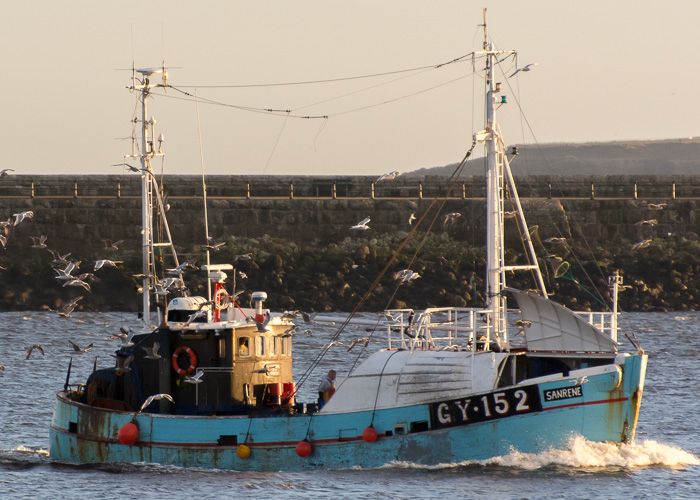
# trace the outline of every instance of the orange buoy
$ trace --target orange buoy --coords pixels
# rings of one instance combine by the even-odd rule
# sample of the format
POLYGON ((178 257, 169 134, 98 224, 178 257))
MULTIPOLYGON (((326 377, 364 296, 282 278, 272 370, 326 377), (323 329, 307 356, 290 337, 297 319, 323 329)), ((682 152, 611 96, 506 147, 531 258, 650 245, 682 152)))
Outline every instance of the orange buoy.
POLYGON ((118 434, 118 438, 119 442, 125 445, 132 445, 137 441, 138 437, 138 428, 136 424, 131 422, 125 424, 119 429, 118 434))
POLYGON ((244 444, 240 444, 242 445, 239 445, 236 452, 238 457, 242 459, 245 459, 249 457, 251 453, 251 451, 250 447, 244 444))
POLYGON ((296 452, 298 456, 303 457, 307 457, 311 454, 312 448, 311 444, 307 440, 303 440, 298 443, 296 447, 296 452))
POLYGON ((197 366, 197 355, 189 346, 181 346, 174 351, 172 357, 172 368, 182 377, 193 374, 197 366), (187 358, 187 366, 184 368, 180 366, 180 361, 179 359, 181 355, 187 358))
POLYGON ((370 426, 365 429, 362 434, 363 439, 364 441, 369 443, 374 442, 378 439, 378 434, 376 430, 373 426, 370 425, 370 426))

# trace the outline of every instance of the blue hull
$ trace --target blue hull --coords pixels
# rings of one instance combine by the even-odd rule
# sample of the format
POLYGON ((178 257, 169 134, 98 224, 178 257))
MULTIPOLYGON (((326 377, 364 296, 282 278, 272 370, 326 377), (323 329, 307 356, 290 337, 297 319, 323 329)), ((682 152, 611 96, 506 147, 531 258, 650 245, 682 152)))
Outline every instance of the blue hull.
POLYGON ((53 460, 74 463, 122 462, 126 463, 145 462, 191 467, 265 471, 314 469, 373 468, 396 461, 430 465, 487 459, 515 451, 537 453, 551 447, 565 447, 574 435, 593 441, 628 442, 633 440, 642 394, 647 358, 644 354, 626 358, 620 370, 589 377, 582 385, 567 379, 467 396, 463 399, 367 412, 328 414, 321 413, 256 417, 241 416, 209 417, 137 414, 92 407, 72 401, 61 392, 57 398, 50 434, 50 455, 53 460), (138 440, 132 445, 121 444, 117 437, 120 427, 132 421, 138 425, 138 440), (364 442, 362 433, 371 423, 380 435, 376 442, 364 442), (298 456, 296 445, 305 438, 310 442, 312 450, 308 457, 298 456), (243 442, 250 447, 250 457, 240 458, 236 452, 243 442))

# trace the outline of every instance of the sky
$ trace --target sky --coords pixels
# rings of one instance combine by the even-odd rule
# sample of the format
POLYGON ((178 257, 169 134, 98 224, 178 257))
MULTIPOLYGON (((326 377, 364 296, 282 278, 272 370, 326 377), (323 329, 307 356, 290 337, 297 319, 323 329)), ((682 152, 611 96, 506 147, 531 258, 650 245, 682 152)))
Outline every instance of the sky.
POLYGON ((508 103, 499 108, 498 115, 506 144, 675 139, 700 135, 698 84, 700 77, 699 29, 700 3, 695 0, 658 2, 591 0, 584 2, 502 0, 474 2, 463 0, 274 0, 238 1, 122 0, 115 2, 37 0, 6 3, 0 21, 2 56, 0 143, 0 169, 11 168, 18 175, 67 174, 124 174, 123 157, 131 152, 131 122, 137 101, 129 89, 132 68, 167 66, 169 89, 148 101, 149 115, 156 119, 156 134, 163 133, 165 160, 154 163, 154 170, 171 174, 302 175, 376 175, 395 170, 402 172, 459 162, 471 145, 472 134, 483 128, 483 63, 466 58, 452 64, 440 65, 482 49, 483 8, 487 8, 489 37, 497 49, 518 51, 517 66, 536 63, 532 71, 511 77, 516 61, 509 57, 498 69, 508 103))

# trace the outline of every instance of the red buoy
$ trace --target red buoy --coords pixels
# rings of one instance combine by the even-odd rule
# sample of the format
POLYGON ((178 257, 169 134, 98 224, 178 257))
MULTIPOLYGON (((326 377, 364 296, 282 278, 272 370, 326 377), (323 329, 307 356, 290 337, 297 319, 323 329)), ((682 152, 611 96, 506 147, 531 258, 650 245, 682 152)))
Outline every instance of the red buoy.
POLYGON ((369 426, 363 431, 362 436, 364 441, 369 443, 374 442, 378 439, 378 434, 376 430, 373 426, 369 426))
POLYGON ((136 424, 132 422, 129 422, 121 427, 118 432, 118 438, 119 442, 125 445, 132 445, 137 441, 138 437, 138 428, 136 424))
POLYGON ((303 457, 307 457, 311 454, 312 448, 311 444, 306 440, 299 442, 296 447, 296 452, 298 456, 303 457))

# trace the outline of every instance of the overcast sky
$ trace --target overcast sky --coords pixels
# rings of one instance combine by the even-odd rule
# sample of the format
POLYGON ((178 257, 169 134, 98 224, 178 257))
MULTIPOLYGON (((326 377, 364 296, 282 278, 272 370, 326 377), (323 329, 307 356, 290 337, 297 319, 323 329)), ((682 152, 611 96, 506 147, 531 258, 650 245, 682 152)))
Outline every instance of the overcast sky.
MULTIPOLYGON (((533 71, 508 78, 515 69, 514 59, 503 62, 501 78, 508 103, 497 111, 507 143, 531 143, 674 139, 700 135, 698 123, 700 72, 700 1, 653 2, 594 0, 580 2, 503 0, 475 2, 463 0, 371 0, 143 1, 121 0, 116 2, 42 0, 4 3, 0 19, 2 108, 0 168, 13 168, 16 174, 122 174, 123 155, 130 153, 131 120, 136 102, 129 90, 132 62, 138 68, 167 65, 170 85, 198 97, 204 169, 207 174, 332 175, 362 174, 373 175, 395 170, 403 172, 458 162, 470 146, 472 133, 483 128, 483 65, 479 62, 473 74, 471 60, 429 69, 482 48, 482 8, 488 7, 489 36, 497 48, 518 50, 518 66, 537 63, 533 71), (338 81, 300 85, 267 86, 263 84, 320 81, 338 81), (288 115, 265 112, 259 109, 291 110, 288 115)), ((173 89, 149 101, 149 109, 165 139, 165 173, 199 175, 201 171, 197 108, 192 98, 173 89)))

